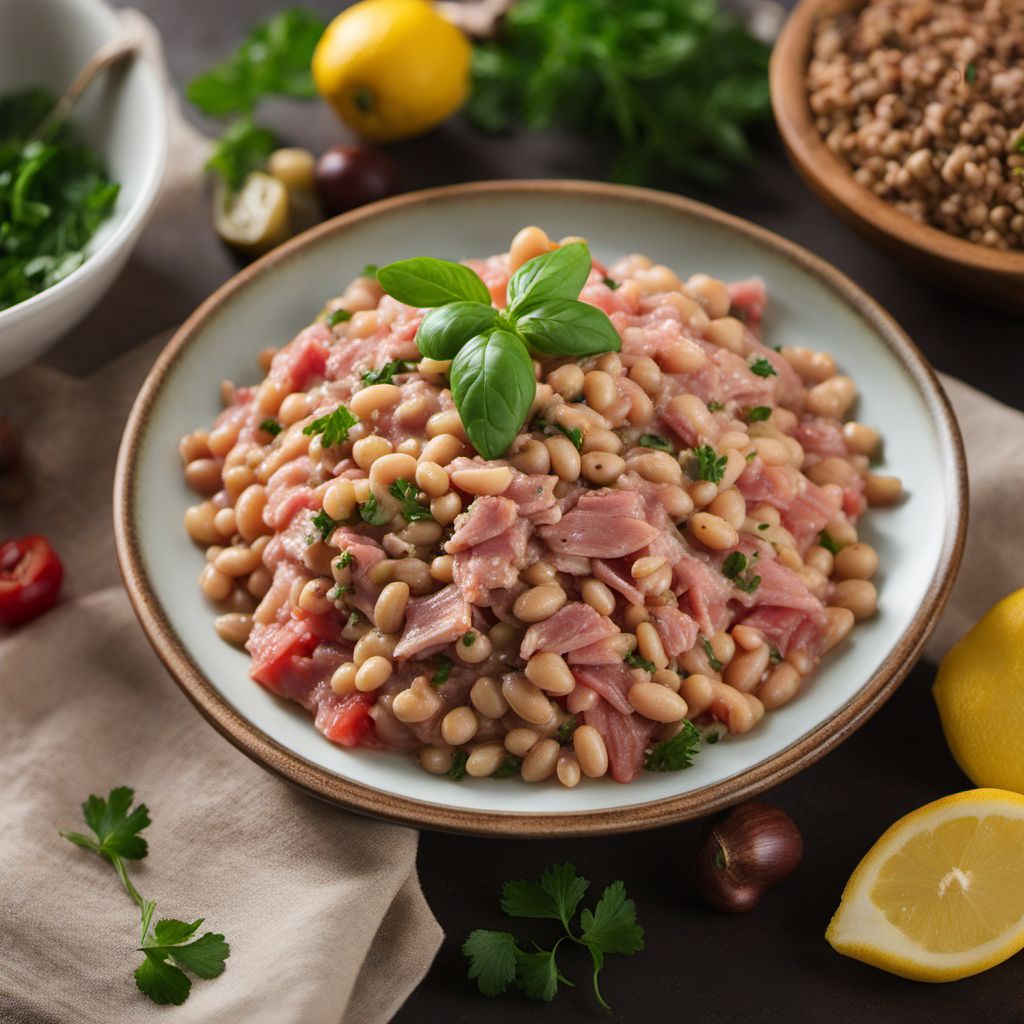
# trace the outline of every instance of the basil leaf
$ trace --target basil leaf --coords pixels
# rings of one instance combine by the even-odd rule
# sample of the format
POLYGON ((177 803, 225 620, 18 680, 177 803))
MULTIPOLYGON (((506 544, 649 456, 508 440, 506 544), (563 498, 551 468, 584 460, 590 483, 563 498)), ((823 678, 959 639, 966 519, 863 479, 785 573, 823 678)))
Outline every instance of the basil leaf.
POLYGON ((461 300, 474 301, 489 305, 491 301, 491 295, 485 284, 472 270, 460 264, 430 257, 417 257, 394 262, 377 270, 377 280, 386 292, 401 302, 414 307, 434 307, 461 300))
POLYGON ((621 350, 621 338, 606 314, 595 306, 573 299, 551 299, 531 309, 517 320, 517 328, 533 350, 548 355, 564 355, 579 356, 621 350))
POLYGON ((550 299, 576 299, 587 280, 592 264, 589 249, 584 242, 575 242, 538 256, 519 267, 508 283, 508 311, 515 315, 550 299))
POLYGON ((483 333, 497 324, 498 312, 492 306, 477 302, 460 301, 432 309, 421 321, 415 337, 416 344, 424 357, 440 360, 452 359, 462 346, 473 337, 483 333))
POLYGON ((526 419, 535 395, 536 383, 531 359, 520 339, 510 331, 498 329, 472 338, 455 356, 450 371, 451 391, 469 440, 484 458, 493 459, 502 456, 515 438, 526 419))

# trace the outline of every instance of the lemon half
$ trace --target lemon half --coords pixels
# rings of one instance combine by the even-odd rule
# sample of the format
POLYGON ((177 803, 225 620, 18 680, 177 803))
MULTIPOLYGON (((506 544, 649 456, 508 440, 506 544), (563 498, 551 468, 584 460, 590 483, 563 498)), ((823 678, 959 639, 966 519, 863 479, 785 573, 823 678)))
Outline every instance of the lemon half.
POLYGON ((951 981, 977 974, 1005 960, 1024 946, 1024 795, 996 789, 978 789, 953 795, 929 804, 900 819, 883 834, 852 873, 825 938, 840 953, 907 978, 931 982, 951 981))

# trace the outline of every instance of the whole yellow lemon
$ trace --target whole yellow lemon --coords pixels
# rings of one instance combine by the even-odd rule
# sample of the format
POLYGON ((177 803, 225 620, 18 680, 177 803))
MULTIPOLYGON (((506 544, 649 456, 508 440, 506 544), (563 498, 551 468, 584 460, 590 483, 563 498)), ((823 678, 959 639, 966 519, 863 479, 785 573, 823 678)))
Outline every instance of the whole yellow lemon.
POLYGON ((965 635, 943 660, 933 691, 947 742, 958 764, 976 785, 1024 793, 1024 588, 1001 600, 965 635))
POLYGON ((318 44, 312 60, 312 73, 317 89, 342 120, 364 138, 374 141, 391 141, 419 134, 451 116, 465 101, 469 87, 470 44, 464 34, 439 15, 426 0, 363 0, 338 15, 328 26, 318 44))

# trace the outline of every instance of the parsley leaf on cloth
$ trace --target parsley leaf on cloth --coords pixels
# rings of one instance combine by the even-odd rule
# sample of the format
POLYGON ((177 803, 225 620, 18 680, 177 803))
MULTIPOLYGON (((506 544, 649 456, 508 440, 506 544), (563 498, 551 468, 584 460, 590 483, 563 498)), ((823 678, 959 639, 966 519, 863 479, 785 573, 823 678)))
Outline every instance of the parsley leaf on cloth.
POLYGON ((156 902, 142 897, 128 877, 125 861, 140 860, 148 854, 147 842, 138 833, 150 824, 149 811, 143 803, 133 808, 134 792, 130 787, 116 787, 105 799, 91 794, 82 806, 83 817, 96 838, 72 831, 62 829, 59 834, 76 845, 90 850, 110 862, 129 895, 141 910, 139 950, 145 957, 134 973, 137 987, 155 1003, 179 1005, 188 997, 192 983, 186 971, 200 978, 211 979, 223 973, 230 948, 223 935, 209 932, 195 939, 195 934, 203 923, 202 917, 191 922, 168 918, 152 923, 156 902))

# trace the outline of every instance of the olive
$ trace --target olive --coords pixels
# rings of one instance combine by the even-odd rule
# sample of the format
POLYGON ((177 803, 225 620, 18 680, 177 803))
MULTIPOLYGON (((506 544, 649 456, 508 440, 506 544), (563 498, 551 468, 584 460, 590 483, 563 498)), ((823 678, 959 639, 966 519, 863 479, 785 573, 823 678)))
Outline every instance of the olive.
POLYGON ((330 214, 338 214, 392 195, 398 188, 398 172, 394 161, 381 151, 363 145, 337 145, 325 151, 318 160, 314 172, 315 183, 326 211, 330 214))

